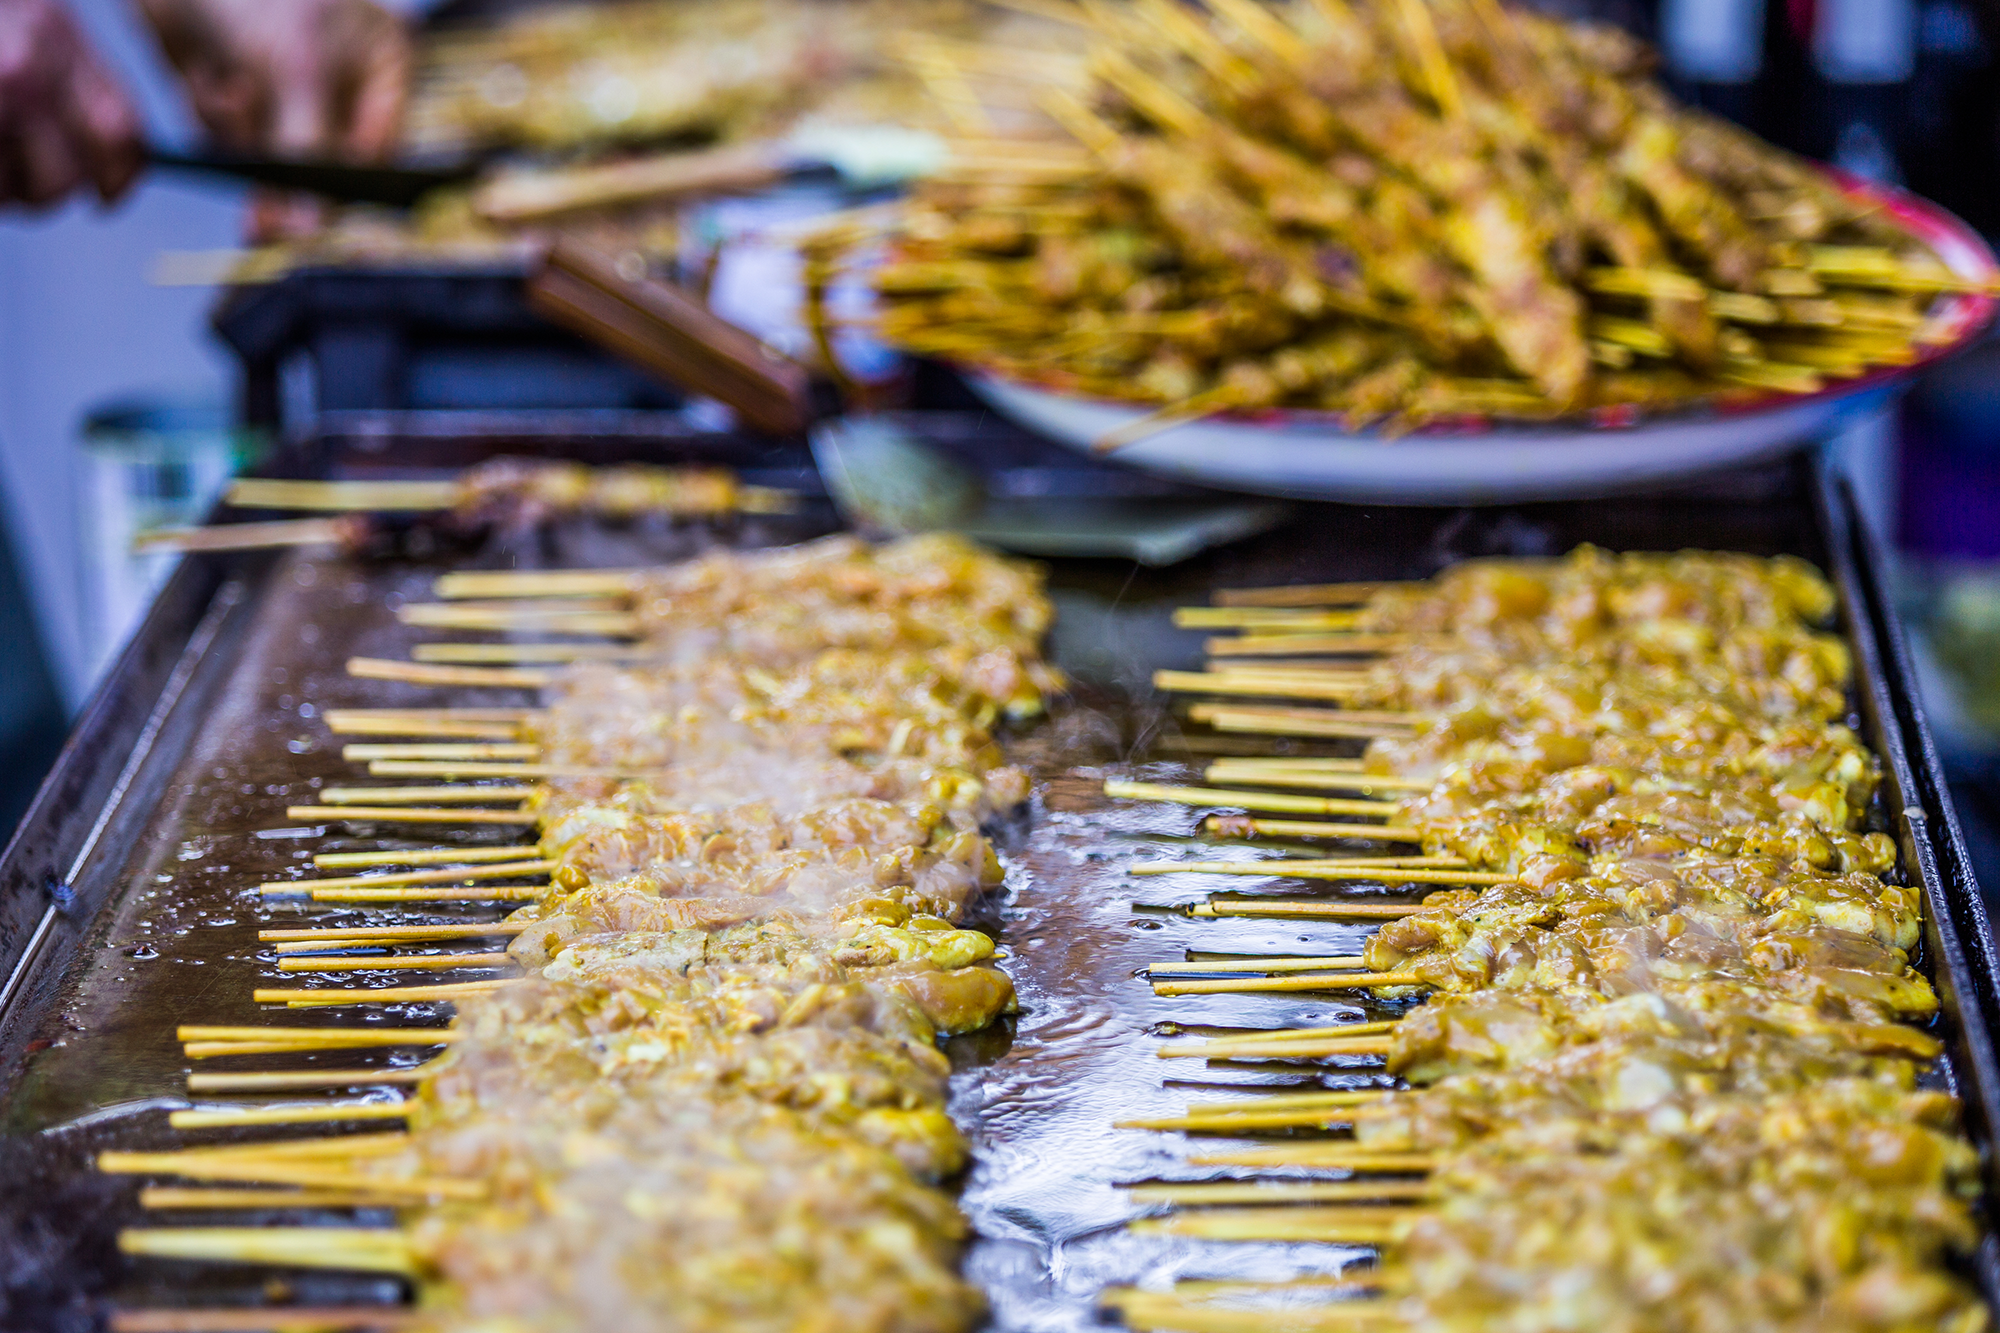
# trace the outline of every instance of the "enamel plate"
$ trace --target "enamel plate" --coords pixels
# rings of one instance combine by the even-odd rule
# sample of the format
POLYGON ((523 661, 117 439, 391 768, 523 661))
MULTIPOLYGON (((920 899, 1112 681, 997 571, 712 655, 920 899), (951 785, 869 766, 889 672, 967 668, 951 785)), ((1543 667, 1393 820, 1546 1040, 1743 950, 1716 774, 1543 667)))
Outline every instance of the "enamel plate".
MULTIPOLYGON (((1975 339, 1994 315, 1995 299, 1983 293, 1947 296, 1942 318, 1948 337, 1911 366, 1888 368, 1805 395, 1776 395, 1725 409, 1706 408, 1638 416, 1634 419, 1430 429, 1399 437, 1343 431, 1332 414, 1284 410, 1217 416, 1166 430, 1117 451, 1118 460, 1147 470, 1229 489, 1284 496, 1411 504, 1478 503, 1607 494, 1773 456, 1822 437, 1876 406, 1918 370, 1975 339)), ((966 367, 965 379, 995 410, 1030 429, 1078 449, 1147 413, 1132 404, 1067 395, 966 367)), ((1879 206, 1932 248, 1956 275, 1990 283, 2000 272, 1992 252, 1974 230, 1942 209, 1900 191, 1843 179, 1842 188, 1879 206)))

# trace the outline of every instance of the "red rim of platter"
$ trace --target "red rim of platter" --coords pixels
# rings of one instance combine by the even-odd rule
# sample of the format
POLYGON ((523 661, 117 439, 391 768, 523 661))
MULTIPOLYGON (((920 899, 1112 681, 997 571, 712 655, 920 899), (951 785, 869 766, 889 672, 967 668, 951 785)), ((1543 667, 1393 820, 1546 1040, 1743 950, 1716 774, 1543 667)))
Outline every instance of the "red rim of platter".
MULTIPOLYGON (((1496 433, 1512 429, 1546 429, 1567 421, 1585 430, 1619 430, 1692 416, 1736 417, 1783 408, 1788 409, 1850 397, 1907 377, 1963 348, 1992 321, 2000 299, 1987 292, 1943 293, 1944 303, 1932 317, 1948 338, 1921 350, 1916 360, 1904 365, 1880 367, 1853 378, 1836 381, 1810 394, 1771 393, 1650 412, 1635 404, 1601 406, 1568 418, 1499 423, 1487 416, 1447 416, 1430 421, 1410 433, 1416 437, 1496 433)), ((1947 269, 1960 278, 1990 284, 2000 277, 2000 263, 1982 237, 1970 226, 1946 210, 1912 193, 1822 165, 1817 168, 1848 197, 1877 206, 1915 239, 1930 247, 1947 269)), ((1246 424, 1284 426, 1338 422, 1339 413, 1297 408, 1265 408, 1216 414, 1212 419, 1246 424)), ((1134 410, 1152 410, 1129 401, 1075 393, 1045 379, 1011 377, 965 363, 952 363, 959 371, 1032 387, 1073 399, 1134 410)))

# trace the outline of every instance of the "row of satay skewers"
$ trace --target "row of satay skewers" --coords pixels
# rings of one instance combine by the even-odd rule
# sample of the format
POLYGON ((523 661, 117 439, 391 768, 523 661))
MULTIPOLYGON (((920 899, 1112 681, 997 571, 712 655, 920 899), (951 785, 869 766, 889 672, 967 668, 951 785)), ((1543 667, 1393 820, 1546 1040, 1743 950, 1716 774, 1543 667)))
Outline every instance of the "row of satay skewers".
MULTIPOLYGON (((381 777, 459 779, 438 784, 323 788, 317 805, 290 807, 287 818, 377 827, 543 827, 542 844, 324 852, 312 864, 332 875, 258 885, 267 901, 297 900, 382 913, 375 921, 259 930, 279 972, 308 984, 256 988, 254 1002, 294 1009, 459 1001, 521 985, 516 977, 401 985, 397 972, 510 969, 530 955, 493 951, 490 944, 542 929, 546 914, 499 920, 406 921, 401 914, 462 904, 550 903, 599 879, 590 855, 548 842, 551 828, 590 812, 623 779, 664 779, 664 769, 621 753, 592 764, 540 762, 552 746, 571 756, 590 736, 563 733, 559 697, 551 708, 328 709, 323 715, 332 733, 353 738, 342 756, 381 777), (367 986, 313 984, 315 975, 372 973, 367 986)), ((891 731, 893 752, 980 756, 977 715, 1032 708, 1054 678, 1032 656, 1042 620, 1034 577, 947 540, 920 540, 880 553, 840 540, 766 558, 765 569, 825 567, 824 605, 854 610, 878 593, 896 623, 866 668, 894 658, 899 637, 908 656, 950 651, 947 621, 966 611, 982 617, 966 632, 999 695, 982 704, 946 672, 891 731), (958 739, 924 739, 918 731, 956 718, 958 739), (1010 654, 1027 678, 1012 681, 999 657, 1010 654), (970 581, 994 580, 983 599, 970 581)), ((198 1182, 147 1187, 140 1202, 157 1209, 318 1209, 435 1207, 487 1199, 487 1182, 409 1167, 410 1133, 342 1134, 101 1156, 101 1169, 198 1182)), ((417 1099, 187 1108, 168 1117, 174 1130, 211 1131, 408 1120, 413 1131, 440 1113, 421 1099, 447 1065, 341 1068, 317 1063, 341 1052, 464 1047, 466 1028, 361 1024, 312 1026, 194 1025, 178 1031, 189 1060, 295 1053, 314 1062, 301 1070, 189 1074, 192 1094, 285 1094, 354 1088, 417 1088, 417 1099)), ((723 556, 680 571, 695 582, 678 601, 653 571, 462 574, 443 579, 439 604, 402 608, 406 623, 548 631, 589 636, 588 648, 614 636, 655 658, 676 632, 756 629, 758 609, 730 617, 731 589, 701 582, 704 572, 754 585, 758 559, 723 556), (618 622, 577 623, 577 596, 621 606, 618 622)), ((203 1227, 135 1228, 120 1243, 132 1254, 399 1273, 430 1280, 423 1249, 405 1227, 203 1227)), ((780 593, 762 611, 793 639, 772 644, 764 667, 751 660, 721 666, 762 687, 780 688, 793 670, 839 673, 824 654, 840 630, 780 593)), ((915 943, 957 951, 950 975, 989 974, 960 1023, 988 1022, 1009 993, 998 973, 979 965, 984 937, 919 918, 915 943)), ((928 818, 969 820, 982 801, 999 810, 1019 799, 990 771, 983 782, 919 763, 907 774, 937 798, 928 818)), ((264 1317, 321 1327, 451 1323, 444 1313, 307 1310, 267 1312, 264 1317)), ((129 1311, 116 1322, 126 1329, 193 1326, 215 1312, 129 1311)), ((349 664, 358 679, 410 678, 424 684, 425 663, 362 660, 349 664)), ((940 1326, 957 1326, 972 1307, 958 1279, 939 1269, 946 1292, 940 1326)), ((464 667, 473 685, 524 686, 504 668, 464 667)), ((810 752, 813 718, 769 724, 810 752)), ((977 859, 978 839, 956 838, 938 856, 977 859)), ((780 893, 770 903, 780 919, 811 906, 780 893)), ((846 938, 863 947, 884 934, 865 929, 846 938)), ((647 732, 644 716, 622 719, 627 731, 647 732)))
MULTIPOLYGON (((1323 886, 1451 887, 1418 904, 1319 893, 1263 897, 1219 893, 1183 908, 1190 916, 1337 923, 1459 918, 1473 934, 1462 956, 1400 941, 1405 966, 1382 970, 1399 953, 1379 933, 1355 952, 1287 955, 1204 951, 1148 969, 1155 995, 1438 995, 1407 1019, 1204 1032, 1195 1040, 1163 1045, 1158 1053, 1263 1076, 1321 1070, 1324 1087, 1302 1092, 1295 1083, 1236 1084, 1232 1100, 1191 1103, 1181 1114, 1121 1122, 1123 1127, 1252 1141, 1252 1146, 1195 1152, 1188 1165, 1229 1177, 1149 1184, 1132 1190, 1133 1202, 1173 1210, 1133 1225, 1146 1233, 1222 1241, 1324 1242, 1374 1253, 1373 1264, 1348 1261, 1330 1276, 1273 1282, 1187 1281, 1168 1291, 1127 1289, 1106 1298, 1132 1326, 1223 1333, 1257 1329, 1338 1330, 1384 1326, 1471 1329, 1565 1317, 1599 1296, 1636 1327, 1702 1327, 1691 1308, 1633 1312, 1629 1277, 1617 1270, 1620 1225, 1644 1217, 1695 1255, 1707 1243, 1687 1201, 1713 1182, 1698 1171, 1667 1177, 1660 1196, 1604 1205, 1585 1184, 1564 1182, 1516 1202, 1506 1194, 1524 1189, 1513 1152, 1564 1169, 1558 1137, 1536 1137, 1536 1116, 1582 1115, 1599 1133, 1636 1137, 1647 1127, 1628 1116, 1610 1131, 1615 1103, 1578 1107, 1592 1072, 1574 1051, 1510 1052, 1472 1041, 1441 1064, 1425 1041, 1483 1003, 1513 1007, 1516 1046, 1528 1038, 1537 982, 1500 976, 1504 931, 1477 952, 1482 919, 1500 916, 1507 903, 1482 891, 1550 905, 1547 922, 1589 875, 1615 873, 1622 848, 1597 848, 1587 865, 1556 877, 1518 844, 1499 856, 1463 833, 1479 821, 1481 799, 1438 800, 1438 794, 1477 785, 1477 769, 1498 757, 1490 734, 1427 748, 1414 731, 1449 727, 1449 707, 1427 717, 1368 706, 1413 700, 1448 682, 1461 706, 1504 691, 1507 660, 1560 672, 1566 657, 1592 657, 1591 645, 1556 624, 1547 603, 1525 605, 1504 564, 1492 568, 1485 616, 1425 616, 1416 595, 1369 585, 1337 585, 1221 598, 1235 607, 1189 608, 1178 619, 1186 628, 1240 628, 1241 637, 1210 640, 1208 672, 1158 672, 1159 689, 1223 699, 1194 714, 1219 729, 1294 738, 1298 748, 1328 737, 1373 735, 1366 759, 1297 753, 1217 758, 1203 775, 1234 790, 1107 780, 1106 796, 1245 811, 1206 819, 1209 835, 1262 841, 1269 850, 1257 859, 1155 861, 1131 865, 1134 875, 1238 875, 1323 886), (1567 1210, 1580 1232, 1596 1237, 1596 1273, 1509 1236, 1510 1225, 1526 1233, 1567 1210), (1333 856, 1299 844, 1359 839, 1421 845, 1421 855, 1333 856), (1355 709, 1275 708, 1229 714, 1239 696, 1360 703, 1355 709), (1302 795, 1319 790, 1400 793, 1392 802, 1302 795), (1383 824, 1261 818, 1265 813, 1385 819, 1383 824), (1288 652, 1321 656, 1244 669, 1243 658, 1288 652), (1381 1062, 1413 1081, 1401 1092, 1380 1085, 1381 1062), (1491 603, 1512 596, 1517 614, 1493 616, 1491 603), (1424 1120, 1425 1108, 1471 1117, 1424 1120), (1533 634, 1510 634, 1509 618, 1533 626, 1533 634), (1327 727, 1344 716, 1357 722, 1350 732, 1327 727), (1529 1255, 1554 1274, 1538 1282, 1529 1255), (1673 1217, 1647 1214, 1675 1199, 1673 1217), (1330 609, 1369 600, 1365 613, 1330 609), (1508 1085, 1529 1094, 1508 1102, 1508 1085)), ((1808 1045, 1741 1050, 1745 1085, 1775 1072, 1805 1086, 1760 1108, 1780 1117, 1844 1114, 1860 1103, 1853 1127, 1825 1136, 1800 1157, 1841 1167, 1843 1176, 1795 1186, 1807 1203, 1799 1213, 1767 1222, 1760 1240, 1774 1248, 1826 1223, 1865 1174, 1852 1144, 1887 1121, 1938 1157, 1913 1175, 1903 1215, 1882 1218, 1885 1233, 1901 1225, 1910 1235, 1902 1272, 1868 1275, 1907 1297, 1901 1310, 1847 1310, 1855 1327, 1967 1329, 1981 1326, 1985 1311, 1972 1291, 1938 1274, 1975 1236, 1966 1207, 1977 1158, 1958 1136, 1950 1102, 1902 1091, 1941 1048, 1930 1036, 1898 1025, 1934 1014, 1936 999, 1889 948, 1869 958, 1857 943, 1853 967, 1872 964, 1898 972, 1901 1002, 1873 1012, 1868 1037, 1834 1021, 1814 1035, 1889 1055, 1877 1063, 1851 1057, 1842 1071, 1808 1045), (1811 1084, 1863 1070, 1876 1082, 1824 1092, 1811 1084), (1817 1075, 1787 1067, 1819 1063, 1817 1075)), ((1793 567, 1778 566, 1759 630, 1806 630, 1827 612, 1831 599, 1793 567)), ((1834 667, 1817 687, 1798 688, 1743 715, 1743 724, 1844 715, 1844 702, 1823 687, 1844 682, 1844 659, 1821 646, 1819 660, 1834 667)), ((1669 596, 1653 600, 1713 634, 1682 634, 1683 666, 1749 625, 1726 623, 1745 608, 1711 600, 1704 623, 1698 598, 1669 585, 1669 596)), ((1594 682, 1610 696, 1624 671, 1635 697, 1673 692, 1659 653, 1637 661, 1623 644, 1606 654, 1615 664, 1594 682)), ((1753 1186, 1767 1191, 1752 1208, 1772 1208, 1767 1177, 1791 1165, 1768 1136, 1731 1146, 1756 1169, 1736 1182, 1747 1198, 1753 1186)), ((1853 1299, 1822 1259, 1816 1295, 1799 1288, 1791 1313, 1805 1328, 1853 1299)), ((1774 1290, 1802 1281, 1782 1260, 1729 1247, 1755 1231, 1743 1227, 1717 1241, 1725 1266, 1765 1260, 1772 1270, 1753 1279, 1774 1290)), ((1851 881, 1894 867, 1886 839, 1842 852, 1851 881)), ((1732 849, 1721 844, 1654 850, 1661 868, 1727 861, 1732 849)), ((1478 604, 1476 568, 1443 580, 1430 601, 1478 604)), ((1914 946, 1918 899, 1891 889, 1898 945, 1914 946)), ((1799 865, 1781 870, 1764 864, 1758 873, 1826 888, 1834 877, 1799 865)), ((1605 997, 1590 979, 1576 983, 1590 998, 1570 1013, 1600 1019, 1620 980, 1605 997)), ((1758 1297, 1764 1308, 1730 1307, 1729 1318, 1762 1326, 1783 1300, 1758 1297)), ((1835 772, 1859 745, 1835 727, 1826 733, 1835 772)), ((1784 1007, 1748 991, 1747 1009, 1774 1023, 1784 1007)), ((1495 806, 1527 809, 1518 787, 1482 793, 1495 806)), ((1581 1049, 1605 1038, 1586 1027, 1570 1039, 1581 1049)), ((1701 694, 1699 674, 1686 669, 1681 693, 1701 694)), ((1667 1132, 1655 1152, 1669 1162, 1679 1150, 1667 1132)), ((1873 768, 1854 766, 1849 785, 1868 786, 1873 768)), ((1689 992, 1661 979, 1661 990, 1685 1003, 1689 992)), ((1670 581, 1675 561, 1657 561, 1655 576, 1670 581)), ((1705 761, 1718 770, 1729 762, 1717 752, 1705 761)))
POLYGON ((305 512, 333 516, 157 529, 137 535, 135 550, 218 551, 330 545, 350 549, 363 547, 385 515, 440 515, 459 528, 518 527, 579 514, 612 522, 648 519, 713 521, 740 515, 788 514, 797 511, 801 498, 793 491, 743 483, 731 469, 717 466, 629 464, 602 467, 500 456, 449 478, 327 481, 314 479, 242 478, 231 482, 223 498, 232 509, 305 512))

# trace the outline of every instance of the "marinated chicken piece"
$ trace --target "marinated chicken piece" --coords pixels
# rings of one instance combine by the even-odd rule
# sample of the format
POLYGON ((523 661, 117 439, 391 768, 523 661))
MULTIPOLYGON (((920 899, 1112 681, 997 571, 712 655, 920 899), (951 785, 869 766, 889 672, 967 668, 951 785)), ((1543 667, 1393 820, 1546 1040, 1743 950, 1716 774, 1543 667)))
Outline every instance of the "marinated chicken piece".
POLYGON ((1919 1329, 1966 1333, 1985 1327, 1985 1310, 1973 1288, 1946 1265, 1949 1254, 1968 1252, 1979 1236, 1969 1203, 1976 1190, 1976 1156, 1955 1130, 1952 1099, 1856 1079, 1829 1079, 1779 1099, 1707 1095, 1685 1111, 1664 1105, 1574 1118, 1536 1144, 1490 1140, 1455 1153, 1439 1178, 1441 1205, 1418 1222, 1399 1254, 1399 1265, 1420 1292, 1423 1327, 1471 1333, 1496 1326, 1708 1333, 1754 1328, 1793 1333, 1835 1327, 1872 1333, 1919 1329))
POLYGON ((978 1293, 954 1271, 964 1226, 948 1196, 919 1182, 892 1152, 853 1132, 814 1128, 808 1117, 782 1105, 684 1096, 621 1099, 611 1114, 587 1126, 551 1119, 549 1105, 524 1104, 517 1119, 494 1112, 462 1131, 470 1142, 455 1144, 449 1131, 432 1131, 434 1162, 461 1170, 490 1161, 500 1190, 491 1204, 432 1208, 414 1223, 414 1240, 434 1279, 425 1303, 447 1327, 565 1333, 579 1329, 788 1333, 806 1327, 948 1333, 971 1326, 983 1309, 978 1293))
POLYGON ((1039 707, 1039 692, 1059 688, 1059 679, 1040 660, 1036 647, 1051 617, 1038 569, 1022 563, 998 560, 955 536, 934 533, 876 547, 850 537, 835 537, 766 554, 723 554, 648 573, 634 598, 649 640, 672 663, 727 657, 775 670, 805 662, 828 648, 873 649, 911 653, 948 649, 965 687, 990 689, 997 703, 1030 714, 1039 707))

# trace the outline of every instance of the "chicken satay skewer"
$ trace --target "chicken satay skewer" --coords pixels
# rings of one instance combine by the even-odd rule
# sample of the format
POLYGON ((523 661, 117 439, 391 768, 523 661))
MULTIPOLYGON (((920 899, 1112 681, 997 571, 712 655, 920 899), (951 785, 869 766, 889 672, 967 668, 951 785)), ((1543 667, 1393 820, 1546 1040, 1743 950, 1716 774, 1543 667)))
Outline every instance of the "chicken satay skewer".
POLYGON ((1103 784, 1104 795, 1114 798, 1148 800, 1200 806, 1219 806, 1279 813, 1337 815, 1347 815, 1368 818, 1388 818, 1400 813, 1401 805, 1393 801, 1346 799, 1289 794, 1192 787, 1108 779, 1103 784))

